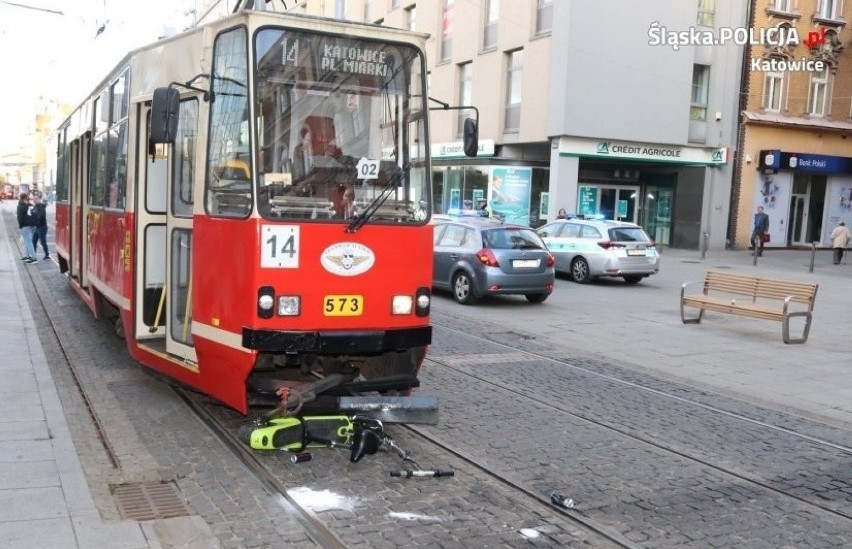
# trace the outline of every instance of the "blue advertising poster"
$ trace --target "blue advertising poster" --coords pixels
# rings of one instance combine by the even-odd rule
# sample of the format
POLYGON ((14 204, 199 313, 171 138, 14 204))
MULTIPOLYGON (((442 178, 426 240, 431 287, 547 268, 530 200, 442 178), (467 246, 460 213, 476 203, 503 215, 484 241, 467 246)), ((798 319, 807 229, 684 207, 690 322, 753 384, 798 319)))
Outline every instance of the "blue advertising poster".
POLYGON ((491 168, 490 195, 489 204, 494 215, 498 216, 508 223, 524 225, 529 225, 530 200, 532 173, 532 168, 502 167, 491 168))

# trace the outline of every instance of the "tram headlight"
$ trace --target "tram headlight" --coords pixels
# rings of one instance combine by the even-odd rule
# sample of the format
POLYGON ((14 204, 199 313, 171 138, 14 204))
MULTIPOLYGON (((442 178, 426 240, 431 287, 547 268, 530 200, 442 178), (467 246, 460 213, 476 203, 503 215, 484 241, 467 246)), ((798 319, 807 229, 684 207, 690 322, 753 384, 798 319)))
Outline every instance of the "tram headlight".
POLYGON ((397 315, 410 315, 413 308, 413 298, 409 295, 394 295, 392 302, 392 314, 397 315))
POLYGON ((280 316, 298 316, 300 313, 300 296, 289 296, 283 295, 278 297, 278 303, 277 314, 280 316))
POLYGON ((257 300, 257 313, 260 318, 272 318, 274 314, 273 308, 275 299, 274 298, 274 288, 270 286, 263 286, 258 289, 257 300))
POLYGON ((431 302, 431 288, 427 287, 420 287, 416 293, 416 305, 415 314, 420 317, 429 315, 431 302))

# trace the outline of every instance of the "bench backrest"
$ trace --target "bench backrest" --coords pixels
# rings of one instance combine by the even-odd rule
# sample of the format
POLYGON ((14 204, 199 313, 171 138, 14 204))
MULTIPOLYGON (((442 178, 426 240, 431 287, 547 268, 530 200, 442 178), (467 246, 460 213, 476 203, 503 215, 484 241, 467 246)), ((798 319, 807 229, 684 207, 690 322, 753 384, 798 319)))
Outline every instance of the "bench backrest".
POLYGON ((789 296, 795 301, 801 303, 807 303, 812 305, 818 288, 818 284, 798 282, 730 273, 710 270, 705 274, 704 289, 705 294, 710 290, 749 296, 755 299, 761 298, 782 300, 789 296))

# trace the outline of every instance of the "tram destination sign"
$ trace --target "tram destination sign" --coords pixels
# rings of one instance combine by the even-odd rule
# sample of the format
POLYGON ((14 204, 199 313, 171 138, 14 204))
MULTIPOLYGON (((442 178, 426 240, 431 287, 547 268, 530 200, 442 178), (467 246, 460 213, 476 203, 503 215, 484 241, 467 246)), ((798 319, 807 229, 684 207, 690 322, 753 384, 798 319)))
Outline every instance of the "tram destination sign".
POLYGON ((329 85, 336 81, 352 77, 356 77, 360 88, 381 89, 398 77, 400 65, 405 62, 406 52, 399 46, 342 37, 319 36, 296 33, 288 33, 280 37, 281 55, 280 62, 283 67, 290 67, 297 70, 296 75, 298 79, 329 85))
POLYGON ((387 51, 362 47, 325 44, 322 48, 322 55, 320 63, 321 70, 373 76, 387 77, 389 72, 387 62, 387 51))

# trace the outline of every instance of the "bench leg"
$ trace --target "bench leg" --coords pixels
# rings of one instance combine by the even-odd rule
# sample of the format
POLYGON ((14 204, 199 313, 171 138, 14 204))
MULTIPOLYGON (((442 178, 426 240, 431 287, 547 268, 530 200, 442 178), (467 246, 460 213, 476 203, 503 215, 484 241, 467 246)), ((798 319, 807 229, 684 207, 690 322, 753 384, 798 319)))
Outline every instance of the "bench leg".
POLYGON ((799 313, 792 313, 785 316, 782 322, 782 337, 785 344, 802 344, 806 342, 808 338, 812 317, 811 313, 805 312, 799 313), (805 317, 805 324, 802 337, 797 339, 790 339, 789 321, 791 317, 805 317))
POLYGON ((700 323, 703 317, 704 312, 704 308, 699 308, 699 312, 697 317, 687 318, 685 314, 685 308, 682 300, 680 306, 680 311, 682 323, 687 324, 696 324, 700 323))

